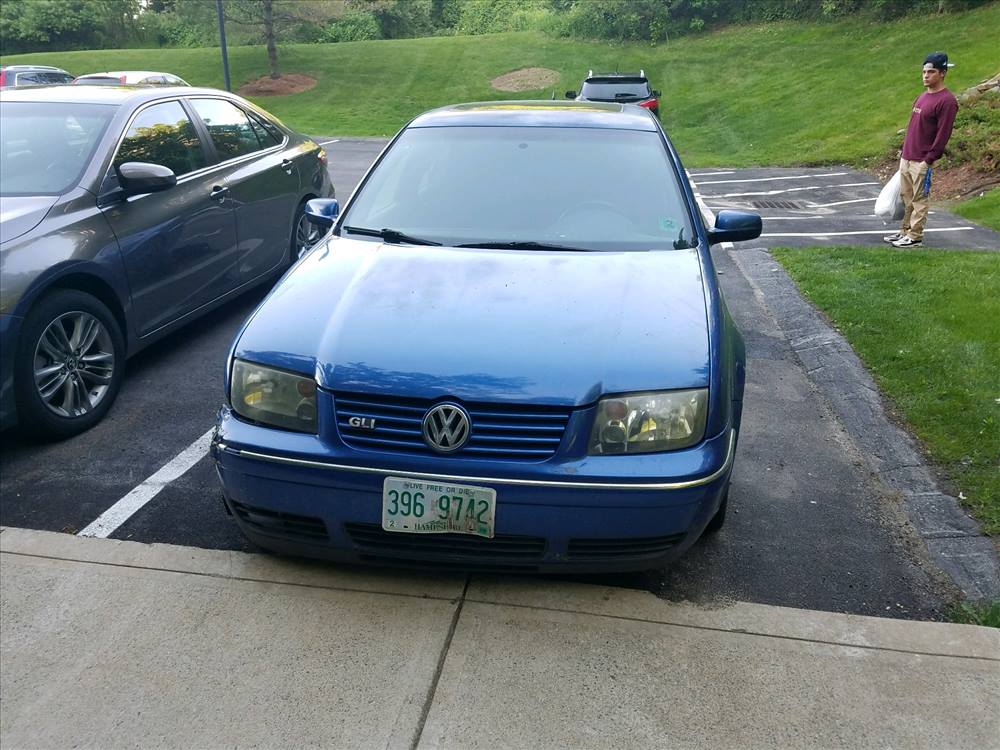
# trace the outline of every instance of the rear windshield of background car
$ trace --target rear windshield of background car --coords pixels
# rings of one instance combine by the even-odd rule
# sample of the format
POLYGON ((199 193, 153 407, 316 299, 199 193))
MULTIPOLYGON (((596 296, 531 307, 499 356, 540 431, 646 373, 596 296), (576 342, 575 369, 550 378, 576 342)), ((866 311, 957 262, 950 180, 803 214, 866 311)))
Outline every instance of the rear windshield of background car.
POLYGON ((58 195, 76 185, 117 108, 113 105, 54 102, 5 102, 0 109, 0 194, 5 196, 30 195, 58 195))
POLYGON ((581 96, 587 99, 614 101, 625 99, 644 99, 652 95, 648 82, 640 79, 589 79, 582 85, 581 96))
POLYGON ((51 85, 66 84, 73 80, 73 77, 67 74, 53 71, 32 71, 27 73, 18 73, 16 80, 17 86, 32 85, 51 85))
POLYGON ((97 77, 81 78, 75 79, 74 84, 77 85, 121 85, 121 81, 119 77, 115 76, 116 77, 97 77))
POLYGON ((407 129, 390 148, 348 208, 342 225, 377 229, 386 228, 449 245, 490 242, 537 242, 587 250, 650 250, 684 248, 693 235, 690 215, 666 149, 657 132, 609 129, 529 127, 434 127, 407 129))

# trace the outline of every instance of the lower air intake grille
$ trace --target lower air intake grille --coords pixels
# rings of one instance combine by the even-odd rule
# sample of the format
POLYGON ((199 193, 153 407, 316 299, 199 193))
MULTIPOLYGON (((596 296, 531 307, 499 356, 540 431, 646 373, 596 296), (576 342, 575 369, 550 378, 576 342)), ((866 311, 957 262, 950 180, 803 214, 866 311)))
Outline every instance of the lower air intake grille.
POLYGON ((320 518, 273 511, 248 506, 234 501, 229 501, 232 509, 239 519, 249 526, 258 531, 275 536, 313 541, 324 541, 328 539, 328 533, 324 521, 320 518))
POLYGON ((572 558, 589 558, 594 559, 656 556, 667 552, 683 538, 685 534, 676 534, 667 536, 640 538, 612 539, 571 539, 568 548, 568 556, 572 558))
POLYGON ((410 557, 418 560, 422 555, 439 556, 445 555, 461 561, 466 559, 472 564, 490 561, 536 560, 544 555, 546 543, 544 538, 508 535, 497 535, 493 539, 457 534, 411 534, 385 531, 377 525, 347 523, 345 530, 355 545, 363 551, 410 557))

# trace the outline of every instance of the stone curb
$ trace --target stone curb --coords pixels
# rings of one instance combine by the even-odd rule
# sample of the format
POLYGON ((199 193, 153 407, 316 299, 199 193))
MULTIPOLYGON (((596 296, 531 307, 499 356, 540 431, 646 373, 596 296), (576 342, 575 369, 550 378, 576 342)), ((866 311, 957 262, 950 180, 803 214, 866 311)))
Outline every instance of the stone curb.
POLYGON ((196 576, 314 589, 466 602, 503 607, 527 608, 602 618, 624 619, 665 626, 711 631, 719 637, 774 638, 856 648, 905 652, 931 657, 1000 660, 1000 630, 972 625, 902 620, 738 602, 706 607, 687 602, 669 602, 643 591, 562 581, 556 582, 473 575, 463 596, 464 580, 317 564, 269 555, 73 536, 54 532, 6 527, 0 529, 0 554, 21 556, 46 565, 104 565, 129 568, 138 574, 196 576))
POLYGON ((964 512, 956 499, 942 492, 918 449, 914 438, 888 418, 877 386, 845 338, 829 326, 821 314, 803 298, 795 284, 766 248, 741 248, 731 253, 734 261, 771 311, 811 380, 819 388, 871 469, 886 485, 900 494, 911 523, 923 539, 935 563, 952 578, 968 600, 988 600, 1000 597, 1000 565, 992 541, 983 535, 975 521, 964 512))

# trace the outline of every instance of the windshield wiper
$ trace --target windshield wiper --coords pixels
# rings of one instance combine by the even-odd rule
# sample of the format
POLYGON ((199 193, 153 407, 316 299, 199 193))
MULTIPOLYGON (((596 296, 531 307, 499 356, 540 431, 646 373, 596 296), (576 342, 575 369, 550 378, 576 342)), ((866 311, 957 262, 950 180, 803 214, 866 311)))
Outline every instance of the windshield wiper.
POLYGON ((697 247, 697 243, 693 237, 691 241, 684 239, 684 227, 682 227, 680 231, 677 239, 673 241, 673 245, 674 249, 691 249, 697 247))
POLYGON ((414 237, 390 228, 384 228, 379 230, 361 227, 345 226, 342 228, 350 233, 368 236, 378 237, 390 243, 404 243, 417 245, 434 246, 441 246, 442 243, 430 240, 414 237))
POLYGON ((543 243, 532 241, 486 241, 488 242, 467 243, 455 245, 455 247, 462 248, 468 248, 526 250, 557 251, 569 251, 590 252, 587 249, 560 245, 543 243))

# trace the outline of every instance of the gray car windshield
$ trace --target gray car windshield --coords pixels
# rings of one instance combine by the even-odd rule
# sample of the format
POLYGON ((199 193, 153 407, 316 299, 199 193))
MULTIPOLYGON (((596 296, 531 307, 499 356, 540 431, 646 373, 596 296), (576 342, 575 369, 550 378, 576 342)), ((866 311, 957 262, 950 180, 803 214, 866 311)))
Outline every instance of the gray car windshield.
POLYGON ((4 102, 0 108, 0 196, 57 195, 78 184, 82 174, 117 107, 112 105, 55 102, 4 102))
POLYGON ((341 226, 387 229, 445 245, 496 243, 537 243, 584 250, 641 250, 685 248, 692 237, 691 220, 671 160, 657 132, 631 130, 535 127, 431 127, 407 129, 383 157, 347 210, 341 226))

